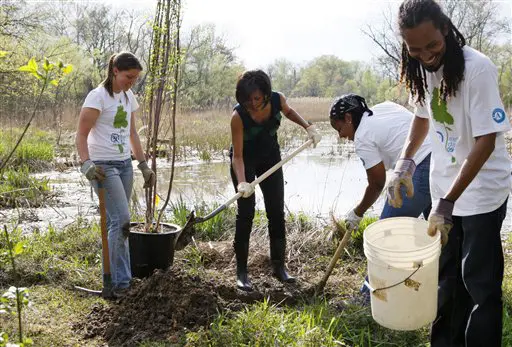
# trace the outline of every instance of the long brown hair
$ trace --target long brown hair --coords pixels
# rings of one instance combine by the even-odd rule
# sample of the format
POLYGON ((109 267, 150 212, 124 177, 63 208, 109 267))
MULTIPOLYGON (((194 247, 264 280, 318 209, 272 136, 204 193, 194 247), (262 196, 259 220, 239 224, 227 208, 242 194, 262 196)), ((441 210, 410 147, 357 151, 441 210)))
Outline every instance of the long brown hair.
POLYGON ((124 71, 132 69, 137 69, 141 71, 143 70, 142 66, 140 62, 136 56, 129 52, 119 52, 121 53, 114 54, 110 57, 108 67, 107 73, 107 77, 102 81, 102 84, 105 88, 111 97, 113 97, 113 84, 114 74, 113 70, 115 66, 119 71, 124 71))

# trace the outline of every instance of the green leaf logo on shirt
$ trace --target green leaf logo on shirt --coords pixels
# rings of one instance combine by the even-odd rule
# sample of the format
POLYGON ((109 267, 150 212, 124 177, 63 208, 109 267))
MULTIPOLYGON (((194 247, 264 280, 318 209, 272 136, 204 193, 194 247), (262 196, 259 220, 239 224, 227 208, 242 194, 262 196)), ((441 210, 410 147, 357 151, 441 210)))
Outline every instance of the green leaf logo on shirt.
POLYGON ((120 152, 121 153, 125 152, 124 151, 124 147, 120 144, 117 145, 120 152))
POLYGON ((126 128, 128 125, 127 117, 127 113, 124 109, 122 105, 121 105, 117 107, 117 111, 115 115, 113 126, 116 128, 126 128))
MULTIPOLYGON (((435 121, 443 125, 445 132, 444 140, 445 142, 445 149, 449 152, 448 148, 449 134, 452 129, 448 125, 454 125, 454 119, 452 115, 448 111, 447 105, 446 101, 440 98, 440 93, 439 88, 435 87, 432 94, 431 104, 432 114, 435 121)), ((455 164, 456 160, 452 154, 451 158, 451 162, 455 164)))
POLYGON ((445 125, 454 125, 454 120, 452 116, 447 109, 447 104, 445 100, 440 99, 440 93, 439 88, 435 87, 433 91, 433 96, 431 102, 431 107, 433 114, 433 118, 438 122, 445 125))

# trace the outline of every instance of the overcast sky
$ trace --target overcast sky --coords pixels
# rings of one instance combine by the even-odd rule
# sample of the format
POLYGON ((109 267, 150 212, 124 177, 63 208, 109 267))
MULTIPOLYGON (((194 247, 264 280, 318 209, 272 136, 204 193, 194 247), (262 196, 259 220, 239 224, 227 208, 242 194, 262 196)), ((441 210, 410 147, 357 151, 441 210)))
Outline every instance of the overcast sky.
MULTIPOLYGON (((183 0, 184 11, 183 24, 185 30, 200 23, 214 23, 219 34, 223 34, 229 45, 236 48, 235 52, 247 68, 263 67, 279 58, 285 58, 295 63, 303 63, 324 54, 333 54, 345 60, 362 60, 369 61, 381 52, 360 30, 372 22, 380 26, 383 12, 389 9, 395 12, 402 1, 368 0, 315 0, 311 1, 297 0, 183 0)), ((157 0, 94 0, 100 2, 108 3, 126 8, 144 8, 154 10, 157 0)), ((502 4, 505 16, 512 18, 512 0, 498 1, 502 4)))
POLYGON ((361 33, 361 28, 378 18, 387 6, 399 6, 385 1, 363 0, 315 0, 311 1, 271 0, 248 1, 242 0, 188 0, 185 4, 184 26, 208 22, 215 23, 220 32, 224 33, 231 43, 237 47, 237 54, 244 62, 248 68, 262 67, 278 58, 286 58, 298 64, 324 54, 333 54, 345 60, 369 60, 377 51, 369 39, 361 33))

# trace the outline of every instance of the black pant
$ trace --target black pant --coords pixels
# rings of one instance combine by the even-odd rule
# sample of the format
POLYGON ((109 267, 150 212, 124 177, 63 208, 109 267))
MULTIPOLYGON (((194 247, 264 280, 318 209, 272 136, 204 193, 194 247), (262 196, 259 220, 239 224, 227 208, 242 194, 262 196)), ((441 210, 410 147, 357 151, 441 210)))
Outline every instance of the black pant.
POLYGON ((454 226, 449 235, 448 242, 441 252, 439 268, 438 309, 437 317, 432 326, 431 337, 431 347, 450 346, 501 346, 502 326, 502 284, 504 268, 504 261, 500 234, 502 223, 505 217, 507 201, 497 209, 488 213, 464 217, 453 217, 454 226))
MULTIPOLYGON (((280 168, 260 183, 260 187, 263 194, 266 213, 268 220, 268 227, 270 240, 285 239, 284 198, 284 182, 282 169, 280 168)), ((237 202, 238 206, 236 220, 235 247, 249 242, 255 211, 255 193, 247 198, 240 198, 237 202)), ((250 183, 257 177, 261 175, 281 160, 280 152, 277 149, 268 156, 261 158, 244 158, 245 174, 246 181, 250 183)), ((231 165, 231 177, 236 190, 238 181, 231 165)))

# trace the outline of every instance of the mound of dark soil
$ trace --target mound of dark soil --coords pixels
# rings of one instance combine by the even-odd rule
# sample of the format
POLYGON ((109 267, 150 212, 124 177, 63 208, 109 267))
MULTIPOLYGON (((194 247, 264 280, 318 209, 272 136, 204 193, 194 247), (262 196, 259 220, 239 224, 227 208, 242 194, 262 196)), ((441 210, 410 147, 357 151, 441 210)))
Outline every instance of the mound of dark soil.
POLYGON ((80 330, 85 332, 85 337, 103 336, 110 346, 134 346, 143 341, 161 341, 178 342, 186 331, 195 331, 202 327, 207 327, 220 312, 233 312, 243 309, 247 305, 258 301, 269 300, 272 304, 285 305, 293 305, 312 296, 311 285, 300 278, 296 284, 282 284, 270 274, 272 272, 267 254, 255 252, 249 263, 249 269, 254 291, 246 292, 237 289, 232 248, 226 243, 199 244, 204 268, 199 271, 200 276, 193 276, 183 270, 184 264, 177 263, 168 271, 157 271, 150 277, 135 284, 126 297, 117 302, 113 302, 110 308, 102 307, 94 307, 87 320, 98 322, 98 324, 88 323, 80 330))
POLYGON ((214 286, 210 283, 184 273, 176 269, 171 269, 165 272, 157 272, 132 290, 118 305, 113 307, 112 318, 105 332, 104 337, 111 346, 133 346, 145 340, 173 340, 175 336, 185 329, 195 329, 209 324, 219 309, 219 299, 214 286))
POLYGON ((113 309, 107 305, 97 303, 92 306, 91 312, 86 316, 85 320, 74 325, 73 327, 75 331, 79 331, 83 334, 84 338, 91 338, 104 335, 105 332, 112 319, 112 313, 113 309))

